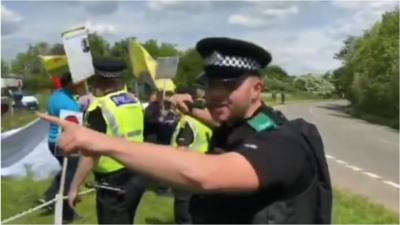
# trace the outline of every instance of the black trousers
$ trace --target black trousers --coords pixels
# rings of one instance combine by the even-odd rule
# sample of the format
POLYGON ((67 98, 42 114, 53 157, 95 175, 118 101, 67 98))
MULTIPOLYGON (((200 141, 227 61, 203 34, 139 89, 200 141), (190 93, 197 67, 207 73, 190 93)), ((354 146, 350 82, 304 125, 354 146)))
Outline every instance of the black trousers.
POLYGON ((142 196, 145 190, 145 181, 143 177, 135 174, 125 168, 121 170, 107 174, 103 174, 95 173, 95 178, 98 183, 107 183, 109 186, 123 189, 126 193, 121 193, 114 191, 102 189, 97 189, 96 202, 97 216, 99 224, 133 224, 136 210, 142 196))
POLYGON ((191 193, 177 190, 174 190, 174 211, 175 223, 178 224, 191 224, 192 222, 191 216, 189 212, 189 207, 190 199, 192 194, 191 193))
MULTIPOLYGON (((64 189, 64 195, 67 195, 69 191, 70 186, 78 165, 79 159, 79 157, 68 157, 68 161, 66 171, 66 177, 64 189)), ((48 201, 54 198, 57 193, 58 193, 60 186, 61 175, 62 171, 60 170, 56 175, 53 180, 51 184, 48 188, 44 194, 45 201, 48 201)), ((67 200, 64 200, 63 207, 63 219, 66 220, 72 220, 74 215, 74 211, 69 205, 67 200)), ((51 152, 55 157, 60 164, 62 169, 63 165, 63 156, 57 155, 56 152, 56 144, 54 143, 49 142, 48 145, 51 152)))

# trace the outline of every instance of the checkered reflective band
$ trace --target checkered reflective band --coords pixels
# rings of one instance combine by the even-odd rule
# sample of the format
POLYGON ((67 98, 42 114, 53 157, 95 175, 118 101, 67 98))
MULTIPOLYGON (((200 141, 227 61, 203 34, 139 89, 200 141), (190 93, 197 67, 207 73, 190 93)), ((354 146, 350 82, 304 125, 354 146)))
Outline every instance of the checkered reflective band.
POLYGON ((235 56, 224 56, 215 50, 206 60, 206 64, 208 65, 224 67, 232 67, 242 69, 257 70, 261 68, 260 64, 256 61, 252 59, 247 57, 235 56))

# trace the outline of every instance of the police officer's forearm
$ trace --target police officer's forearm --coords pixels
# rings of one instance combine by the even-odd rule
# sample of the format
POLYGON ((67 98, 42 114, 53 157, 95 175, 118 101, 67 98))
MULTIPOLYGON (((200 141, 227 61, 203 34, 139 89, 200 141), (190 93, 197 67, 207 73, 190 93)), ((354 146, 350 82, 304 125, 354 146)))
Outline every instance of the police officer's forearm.
POLYGON ((79 189, 79 188, 86 179, 92 170, 95 164, 96 159, 92 157, 84 156, 80 156, 79 163, 74 176, 73 180, 71 184, 71 189, 79 189))
POLYGON ((116 159, 128 167, 138 172, 152 177, 160 181, 167 183, 175 188, 179 188, 193 192, 207 192, 256 190, 259 185, 258 177, 250 164, 240 155, 236 153, 228 153, 220 155, 207 155, 185 149, 178 149, 168 146, 164 146, 147 143, 136 143, 130 142, 120 139, 113 138, 113 148, 107 153, 112 157, 116 159))

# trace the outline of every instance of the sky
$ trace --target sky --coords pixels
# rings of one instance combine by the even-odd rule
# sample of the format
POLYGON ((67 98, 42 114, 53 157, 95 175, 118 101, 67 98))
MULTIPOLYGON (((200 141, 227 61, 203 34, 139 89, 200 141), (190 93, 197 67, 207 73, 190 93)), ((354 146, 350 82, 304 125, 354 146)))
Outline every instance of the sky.
POLYGON ((86 26, 90 32, 96 32, 112 43, 128 37, 135 37, 142 41, 150 39, 155 39, 160 42, 174 43, 181 51, 195 46, 196 42, 202 38, 212 36, 238 38, 256 43, 270 52, 273 58, 272 63, 281 66, 291 75, 299 75, 308 73, 321 74, 339 67, 342 63, 333 57, 343 46, 343 42, 349 35, 356 36, 361 35, 375 23, 380 20, 383 13, 399 7, 398 2, 389 0, 369 1, 258 1, 254 0, 236 1, 176 1, 172 0, 146 1, 7 1, 2 0, 1 5, 1 56, 3 60, 10 61, 20 52, 26 51, 29 45, 43 41, 50 43, 62 42, 61 32, 81 26, 86 26))

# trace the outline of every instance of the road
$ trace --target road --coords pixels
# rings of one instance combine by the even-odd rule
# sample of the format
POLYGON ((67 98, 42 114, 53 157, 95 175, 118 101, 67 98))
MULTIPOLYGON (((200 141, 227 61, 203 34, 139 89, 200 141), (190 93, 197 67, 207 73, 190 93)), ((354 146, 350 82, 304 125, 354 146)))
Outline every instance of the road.
POLYGON ((316 124, 322 136, 324 143, 332 180, 334 185, 346 190, 366 196, 373 201, 381 204, 397 212, 399 211, 399 135, 398 131, 384 126, 369 123, 363 120, 352 118, 343 111, 348 102, 344 100, 337 100, 324 102, 297 104, 278 106, 274 107, 280 110, 290 119, 301 117, 312 123, 316 124))

